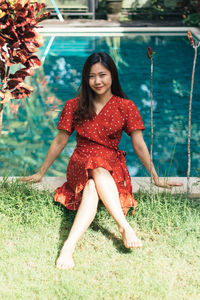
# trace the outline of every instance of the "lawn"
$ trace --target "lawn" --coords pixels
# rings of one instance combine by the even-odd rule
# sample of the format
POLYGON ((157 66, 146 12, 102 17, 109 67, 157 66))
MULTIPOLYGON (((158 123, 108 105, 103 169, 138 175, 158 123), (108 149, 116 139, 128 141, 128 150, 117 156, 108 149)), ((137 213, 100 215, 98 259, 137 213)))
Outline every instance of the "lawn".
POLYGON ((9 184, 5 179, 0 185, 0 274, 0 299, 4 300, 27 299, 35 300, 80 299, 88 300, 115 299, 139 299, 143 300, 180 299, 196 300, 200 298, 200 201, 196 199, 187 199, 186 195, 155 194, 152 200, 148 193, 140 192, 134 195, 139 203, 134 216, 129 213, 127 218, 143 242, 143 247, 139 249, 129 250, 124 247, 117 230, 117 226, 102 204, 99 205, 98 212, 92 224, 78 244, 74 255, 75 267, 70 270, 59 270, 55 268, 55 263, 62 245, 67 236, 76 212, 69 211, 59 204, 53 202, 53 195, 46 191, 39 191, 24 183, 14 182, 9 184))

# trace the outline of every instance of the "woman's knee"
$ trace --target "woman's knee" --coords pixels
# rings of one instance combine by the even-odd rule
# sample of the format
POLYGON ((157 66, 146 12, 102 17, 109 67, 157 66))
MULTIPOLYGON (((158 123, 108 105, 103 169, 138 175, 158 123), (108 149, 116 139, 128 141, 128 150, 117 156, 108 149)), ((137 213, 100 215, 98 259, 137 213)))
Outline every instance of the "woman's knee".
POLYGON ((91 197, 87 197, 88 199, 92 199, 92 201, 93 203, 96 199, 97 204, 99 199, 98 194, 96 188, 95 183, 93 179, 88 179, 88 181, 87 182, 84 190, 88 193, 87 194, 89 193, 91 197))
POLYGON ((98 167, 94 169, 90 169, 89 172, 90 177, 94 178, 94 177, 96 174, 101 175, 105 174, 105 173, 109 172, 109 171, 102 167, 98 167))
POLYGON ((91 178, 89 179, 88 180, 86 184, 87 188, 91 189, 92 190, 96 190, 95 183, 93 179, 91 178))

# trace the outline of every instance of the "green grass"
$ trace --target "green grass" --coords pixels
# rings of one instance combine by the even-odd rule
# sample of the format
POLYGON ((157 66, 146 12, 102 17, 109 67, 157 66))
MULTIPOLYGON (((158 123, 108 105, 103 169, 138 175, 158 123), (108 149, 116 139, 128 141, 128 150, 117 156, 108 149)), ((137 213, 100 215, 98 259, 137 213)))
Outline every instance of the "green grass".
POLYGON ((99 205, 98 212, 93 223, 78 244, 74 256, 75 268, 71 270, 59 270, 55 269, 55 263, 62 245, 67 236, 76 212, 66 210, 62 205, 54 203, 52 194, 46 191, 39 191, 23 183, 9 183, 5 180, 0 185, 0 299, 40 300, 75 299, 93 300, 110 299, 139 299, 143 300, 180 299, 186 299, 191 300, 200 299, 200 286, 199 282, 200 274, 200 201, 196 199, 187 199, 185 195, 156 194, 152 202, 149 195, 143 192, 138 192, 135 196, 139 203, 134 216, 129 213, 127 218, 143 242, 142 249, 129 250, 124 247, 117 230, 115 223, 103 206, 99 205))

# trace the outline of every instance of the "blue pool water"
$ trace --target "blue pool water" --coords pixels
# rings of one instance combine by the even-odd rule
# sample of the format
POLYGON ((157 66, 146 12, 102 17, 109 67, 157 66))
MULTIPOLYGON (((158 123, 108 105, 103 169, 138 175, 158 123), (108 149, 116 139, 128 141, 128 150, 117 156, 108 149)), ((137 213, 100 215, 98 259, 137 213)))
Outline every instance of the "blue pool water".
MULTIPOLYGON (((146 57, 147 47, 151 46, 156 53, 154 60, 154 77, 153 84, 154 106, 154 138, 153 157, 155 166, 160 176, 187 176, 187 132, 189 97, 193 56, 194 51, 190 46, 186 36, 165 36, 143 35, 136 35, 120 36, 72 37, 56 36, 52 41, 51 37, 45 37, 45 42, 37 55, 44 61, 42 67, 36 70, 33 78, 26 79, 34 88, 34 92, 29 99, 16 100, 10 105, 5 105, 2 136, 0 140, 0 147, 1 151, 0 162, 1 175, 18 176, 35 173, 43 161, 48 150, 50 143, 57 133, 56 126, 60 112, 65 102, 74 96, 81 80, 81 71, 86 58, 94 51, 105 51, 113 57, 118 67, 121 84, 125 92, 136 104, 142 116, 145 125, 144 138, 150 149, 150 62, 146 57), (44 53, 50 41, 52 42, 48 53, 44 53)), ((192 105, 191 164, 191 176, 197 176, 200 165, 199 155, 200 151, 200 121, 199 117, 200 97, 200 54, 198 54, 197 65, 195 77, 193 101, 192 105)), ((148 176, 147 172, 133 151, 130 138, 124 133, 119 147, 127 152, 126 159, 131 176, 148 176)), ((75 146, 75 132, 70 139, 66 148, 46 174, 50 176, 61 176, 65 175, 68 160, 75 146)))

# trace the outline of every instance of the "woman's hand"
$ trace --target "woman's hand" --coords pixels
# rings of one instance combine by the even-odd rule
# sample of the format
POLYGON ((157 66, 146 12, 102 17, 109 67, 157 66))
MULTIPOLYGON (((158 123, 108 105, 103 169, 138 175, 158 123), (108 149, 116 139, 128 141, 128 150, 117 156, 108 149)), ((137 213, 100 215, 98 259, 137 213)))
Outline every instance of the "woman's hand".
POLYGON ((159 187, 166 188, 172 188, 174 186, 180 186, 184 185, 182 183, 172 182, 165 179, 164 181, 164 179, 156 178, 155 180, 154 178, 155 185, 159 187))
POLYGON ((42 175, 40 172, 38 172, 34 174, 33 175, 20 178, 19 180, 22 181, 33 183, 35 183, 40 182, 43 176, 42 175))
POLYGON ((19 180, 31 183, 35 183, 40 182, 42 178, 45 174, 48 169, 52 164, 67 144, 69 138, 69 134, 64 130, 59 130, 59 132, 52 142, 44 161, 38 172, 30 176, 20 178, 19 180))

